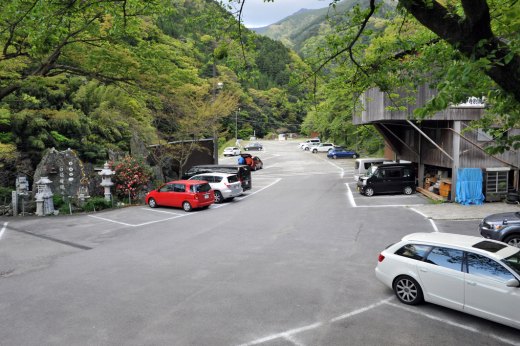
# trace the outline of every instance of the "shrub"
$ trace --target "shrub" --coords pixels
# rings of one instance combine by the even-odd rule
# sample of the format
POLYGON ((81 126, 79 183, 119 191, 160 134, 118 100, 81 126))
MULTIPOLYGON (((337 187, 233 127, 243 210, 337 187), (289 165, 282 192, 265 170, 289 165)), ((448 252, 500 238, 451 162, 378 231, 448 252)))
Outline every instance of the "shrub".
POLYGON ((11 202, 12 198, 12 193, 13 189, 8 188, 4 187, 0 187, 0 204, 3 204, 4 202, 7 204, 9 204, 11 202))
POLYGON ((130 156, 127 156, 120 161, 116 163, 114 169, 115 173, 114 177, 115 187, 115 192, 118 197, 122 199, 130 197, 134 201, 136 198, 149 182, 152 176, 152 169, 141 160, 130 156))
POLYGON ((97 211, 110 208, 112 207, 112 203, 111 202, 104 199, 104 197, 92 197, 87 200, 83 206, 83 210, 88 212, 93 211, 97 211))

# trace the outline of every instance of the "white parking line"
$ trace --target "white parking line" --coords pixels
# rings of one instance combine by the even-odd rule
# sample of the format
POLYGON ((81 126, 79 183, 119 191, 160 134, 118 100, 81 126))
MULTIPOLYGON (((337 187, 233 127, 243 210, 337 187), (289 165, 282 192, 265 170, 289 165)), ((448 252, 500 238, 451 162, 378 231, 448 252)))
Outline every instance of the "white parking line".
POLYGON ((348 183, 344 184, 346 185, 348 190, 347 195, 349 201, 352 207, 357 207, 353 194, 348 183))
POLYGON ((2 229, 0 231, 0 241, 2 237, 5 232, 6 228, 7 228, 8 222, 4 222, 2 229))
POLYGON ((161 210, 154 209, 148 208, 140 208, 143 210, 154 212, 170 214, 171 215, 184 215, 182 214, 161 210))
POLYGON ((137 227, 151 224, 170 220, 190 215, 191 214, 182 215, 184 214, 175 214, 177 215, 169 218, 168 218, 157 220, 152 221, 138 224, 131 224, 114 220, 97 216, 91 215, 87 215, 90 217, 98 219, 109 222, 131 227, 137 227))
POLYGON ((438 233, 440 232, 433 219, 429 217, 423 213, 418 210, 414 208, 409 208, 413 211, 417 213, 425 218, 429 220, 434 230, 434 232, 438 233))
POLYGON ((388 298, 367 306, 353 311, 337 317, 330 320, 331 323, 346 319, 359 314, 365 312, 388 302, 394 299, 394 297, 393 296, 388 298))
MULTIPOLYGON (((279 338, 283 338, 298 345, 301 345, 293 337, 293 335, 303 332, 315 329, 325 325, 327 323, 320 322, 312 324, 298 328, 287 330, 287 331, 274 334, 261 338, 255 340, 250 342, 239 345, 240 346, 249 346, 256 345, 272 341, 279 338)), ((339 316, 334 318, 330 319, 328 323, 332 323, 352 317, 370 310, 382 305, 383 304, 388 304, 389 300, 390 301, 396 298, 392 296, 375 303, 367 306, 339 316)))
POLYGON ((282 178, 278 178, 277 180, 272 183, 258 190, 248 194, 242 197, 238 197, 235 199, 239 200, 242 200, 262 191, 274 185, 282 180, 282 178))
POLYGON ((480 331, 479 329, 455 322, 445 318, 442 318, 428 314, 422 311, 410 308, 402 305, 386 302, 385 304, 404 310, 408 312, 416 314, 433 320, 437 321, 475 333, 486 336, 493 339, 497 340, 510 345, 516 346, 520 346, 520 343, 497 335, 492 333, 485 333, 480 331))

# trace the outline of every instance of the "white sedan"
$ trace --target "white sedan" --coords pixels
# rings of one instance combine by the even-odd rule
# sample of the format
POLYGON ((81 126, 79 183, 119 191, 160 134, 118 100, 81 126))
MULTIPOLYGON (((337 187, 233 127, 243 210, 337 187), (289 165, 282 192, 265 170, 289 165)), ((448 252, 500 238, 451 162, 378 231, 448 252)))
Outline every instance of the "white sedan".
POLYGON ((236 156, 241 154, 241 152, 240 148, 236 147, 226 147, 223 152, 223 155, 226 156, 236 156))
POLYGON ((400 301, 405 304, 415 305, 425 301, 451 308, 513 327, 520 328, 520 249, 500 242, 477 237, 442 233, 414 233, 406 236, 399 242, 390 246, 380 253, 375 273, 377 278, 393 290, 400 301))

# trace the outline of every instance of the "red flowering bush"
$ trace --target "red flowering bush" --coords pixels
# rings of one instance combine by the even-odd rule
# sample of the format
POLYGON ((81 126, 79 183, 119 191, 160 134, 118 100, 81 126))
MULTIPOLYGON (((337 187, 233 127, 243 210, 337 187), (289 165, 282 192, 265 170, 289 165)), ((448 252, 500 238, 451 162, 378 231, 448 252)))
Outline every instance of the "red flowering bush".
POLYGON ((129 197, 134 200, 135 200, 138 195, 149 182, 152 175, 152 169, 141 160, 130 156, 127 156, 120 161, 113 164, 115 173, 114 175, 115 193, 118 197, 123 199, 129 197))

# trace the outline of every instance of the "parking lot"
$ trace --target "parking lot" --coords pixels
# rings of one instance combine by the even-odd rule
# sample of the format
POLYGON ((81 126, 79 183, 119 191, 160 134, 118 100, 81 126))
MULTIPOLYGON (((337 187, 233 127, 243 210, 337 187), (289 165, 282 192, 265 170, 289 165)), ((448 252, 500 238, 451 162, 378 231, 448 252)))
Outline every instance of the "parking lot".
MULTIPOLYGON (((417 231, 458 233, 476 235, 477 217, 455 220, 432 218, 427 210, 432 204, 419 194, 362 196, 355 190, 352 159, 330 160, 323 155, 301 152, 294 143, 267 142, 264 151, 256 153, 264 162, 264 169, 253 173, 253 189, 233 201, 212 206, 208 209, 189 213, 173 208, 152 209, 143 205, 89 214, 62 217, 1 219, 4 229, 0 233, 0 293, 4 299, 0 303, 2 329, 0 335, 5 345, 77 344, 262 345, 457 345, 471 343, 482 345, 520 345, 518 330, 430 304, 412 307, 399 303, 392 292, 374 279, 374 268, 380 251, 406 234, 417 231)), ((226 157, 219 163, 234 163, 236 157, 226 157)))

